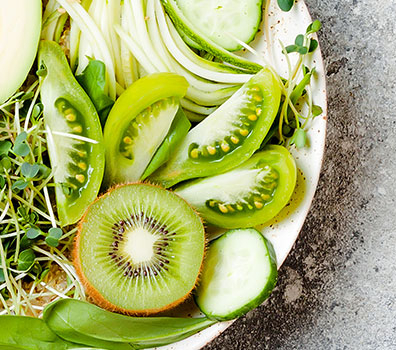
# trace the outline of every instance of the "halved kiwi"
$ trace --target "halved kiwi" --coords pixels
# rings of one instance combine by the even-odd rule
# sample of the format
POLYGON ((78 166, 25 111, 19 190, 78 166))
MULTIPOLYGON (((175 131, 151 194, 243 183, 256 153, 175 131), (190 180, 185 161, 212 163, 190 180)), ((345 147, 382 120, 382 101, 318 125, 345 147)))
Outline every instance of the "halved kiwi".
POLYGON ((87 292, 98 305, 113 311, 137 315, 147 315, 170 309, 185 300, 196 285, 203 259, 205 247, 205 237, 204 228, 200 218, 185 201, 173 193, 149 184, 136 183, 115 187, 102 196, 89 207, 79 226, 74 252, 74 264, 81 279, 86 286, 87 292))

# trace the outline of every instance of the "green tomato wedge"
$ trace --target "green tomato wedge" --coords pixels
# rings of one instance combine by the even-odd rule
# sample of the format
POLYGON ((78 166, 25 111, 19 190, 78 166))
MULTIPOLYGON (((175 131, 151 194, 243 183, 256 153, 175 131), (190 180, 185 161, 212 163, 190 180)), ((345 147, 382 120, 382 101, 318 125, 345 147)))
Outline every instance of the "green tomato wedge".
POLYGON ((22 84, 26 78, 33 64, 36 55, 40 37, 42 16, 42 5, 41 0, 2 0, 0 4, 0 104, 7 100, 22 84))
POLYGON ((132 84, 117 100, 108 117, 104 131, 104 138, 106 150, 106 164, 105 179, 106 185, 136 181, 140 179, 152 158, 170 130, 174 118, 179 108, 180 99, 187 93, 188 84, 184 77, 171 73, 156 73, 144 77, 132 84))
POLYGON ((277 278, 277 269, 275 253, 272 246, 259 231, 251 228, 239 229, 229 231, 211 243, 208 250, 201 277, 201 281, 196 292, 196 302, 201 311, 211 319, 222 320, 230 320, 243 315, 260 304, 268 298, 276 284, 277 278))
POLYGON ((142 180, 146 178, 150 175, 163 164, 168 161, 171 155, 176 149, 182 140, 187 134, 191 126, 191 124, 189 120, 185 114, 182 108, 179 109, 173 121, 168 134, 156 152, 150 163, 141 178, 142 180))
MULTIPOLYGON (((177 0, 161 0, 165 10, 173 22, 178 31, 183 33, 187 36, 198 46, 223 61, 240 68, 244 69, 248 72, 256 73, 263 68, 261 65, 250 61, 229 51, 215 41, 203 31, 199 29, 200 24, 199 21, 193 19, 198 17, 193 13, 189 15, 189 18, 186 16, 177 0)), ((202 6, 201 11, 203 12, 208 9, 202 6)), ((184 3, 185 10, 189 5, 184 3)), ((243 23, 238 27, 243 29, 243 23)), ((256 10, 259 8, 258 1, 257 4, 256 10)), ((211 32, 207 28, 206 33, 211 32)))
POLYGON ((81 217, 89 205, 97 197, 103 177, 104 169, 104 149, 102 131, 98 115, 92 102, 73 76, 62 49, 57 43, 50 41, 41 41, 39 49, 39 67, 46 70, 46 76, 41 78, 41 100, 44 106, 44 118, 47 131, 48 149, 56 186, 55 190, 58 215, 62 226, 76 223, 81 217))
POLYGON ((242 1, 238 0, 219 1, 207 0, 176 0, 176 2, 182 12, 189 21, 195 24, 202 34, 206 36, 211 40, 225 49, 231 51, 236 51, 243 47, 232 38, 235 37, 244 42, 248 43, 253 40, 258 30, 262 15, 262 0, 246 0, 242 1))
POLYGON ((184 180, 218 174, 237 166, 247 160, 260 146, 275 118, 279 107, 281 92, 279 85, 272 73, 265 69, 255 75, 246 83, 228 100, 204 120, 192 129, 169 161, 157 170, 150 178, 154 183, 159 183, 165 187, 170 187, 184 180))
POLYGON ((240 166, 226 173, 189 182, 175 189, 175 193, 182 197, 196 209, 206 222, 224 228, 244 228, 264 224, 278 214, 288 202, 295 188, 297 175, 296 166, 293 156, 284 147, 275 145, 265 146, 263 151, 257 153, 251 158, 240 166))
POLYGON ((134 317, 122 315, 110 312, 88 303, 71 299, 66 299, 57 301, 46 307, 43 317, 49 328, 62 338, 72 342, 92 346, 102 346, 107 349, 115 349, 120 350, 127 349, 148 348, 161 346, 181 340, 215 323, 214 321, 205 317, 197 318, 165 317, 134 317))

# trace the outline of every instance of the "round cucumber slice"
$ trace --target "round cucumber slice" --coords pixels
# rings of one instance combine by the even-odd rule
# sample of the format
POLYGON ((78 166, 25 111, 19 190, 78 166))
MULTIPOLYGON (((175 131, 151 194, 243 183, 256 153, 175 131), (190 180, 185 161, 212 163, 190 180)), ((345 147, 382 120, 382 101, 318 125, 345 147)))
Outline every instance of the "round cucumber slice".
POLYGON ((257 230, 249 228, 229 231, 210 244, 205 261, 200 284, 196 292, 196 302, 202 312, 212 319, 223 320, 230 320, 238 317, 261 304, 270 294, 276 284, 277 278, 277 269, 275 253, 270 243, 257 230))
POLYGON ((237 91, 234 95, 203 121, 192 129, 168 162, 154 173, 150 178, 153 182, 159 183, 166 187, 170 187, 177 183, 188 179, 219 174, 237 166, 249 158, 260 146, 265 136, 273 123, 279 107, 281 91, 279 85, 270 71, 265 69, 255 75, 237 91))
POLYGON ((241 228, 254 226, 266 223, 281 211, 288 202, 294 190, 296 183, 297 168, 294 159, 287 149, 281 146, 271 145, 254 155, 246 162, 234 169, 222 174, 193 181, 178 187, 175 192, 182 197, 194 207, 207 222, 223 228, 241 228))
POLYGON ((248 43, 253 40, 258 30, 262 15, 262 1, 254 0, 241 1, 239 0, 215 0, 176 0, 179 7, 187 19, 194 24, 206 36, 214 42, 229 51, 235 51, 243 48, 231 37, 235 37, 244 42, 248 43))
POLYGON ((0 104, 9 98, 22 84, 26 78, 36 56, 41 31, 42 9, 41 0, 6 0, 0 2, 0 104))

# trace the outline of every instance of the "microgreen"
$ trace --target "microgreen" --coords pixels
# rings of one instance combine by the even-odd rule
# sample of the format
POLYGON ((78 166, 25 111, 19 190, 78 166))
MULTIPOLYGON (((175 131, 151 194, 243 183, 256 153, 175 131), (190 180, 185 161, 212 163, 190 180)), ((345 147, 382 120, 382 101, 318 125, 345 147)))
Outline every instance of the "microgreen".
POLYGON ((278 0, 278 5, 282 11, 283 11, 287 12, 291 10, 294 4, 294 0, 278 0))

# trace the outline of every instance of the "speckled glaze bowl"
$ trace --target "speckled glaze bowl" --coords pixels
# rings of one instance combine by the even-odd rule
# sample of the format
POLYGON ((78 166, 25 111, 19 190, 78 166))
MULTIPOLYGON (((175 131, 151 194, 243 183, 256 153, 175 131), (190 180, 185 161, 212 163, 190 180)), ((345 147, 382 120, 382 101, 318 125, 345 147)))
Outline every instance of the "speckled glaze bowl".
MULTIPOLYGON (((323 113, 310 122, 307 127, 309 140, 309 146, 298 150, 293 147, 290 149, 296 160, 298 168, 297 186, 290 202, 275 219, 260 228, 265 237, 273 244, 277 257, 278 270, 284 261, 298 236, 309 210, 317 185, 321 168, 325 144, 327 109, 325 71, 319 47, 306 64, 310 67, 316 67, 316 75, 312 83, 313 102, 323 108, 323 113)), ((307 27, 312 21, 307 6, 302 0, 298 0, 292 10, 286 13, 279 9, 276 1, 272 1, 268 13, 268 24, 270 31, 266 36, 262 27, 251 46, 265 57, 265 61, 271 64, 281 76, 288 77, 287 64, 281 48, 280 41, 286 46, 294 43, 295 37, 299 34, 305 33, 307 27), (270 44, 268 50, 267 39, 270 44)), ((162 350, 196 350, 203 347, 227 328, 233 321, 218 323, 203 331, 180 342, 158 348, 162 350)), ((178 310, 175 312, 192 315, 200 313, 192 305, 186 305, 183 310, 178 310)), ((249 53, 244 53, 244 55, 262 64, 258 58, 249 53)), ((290 54, 292 65, 297 59, 297 54, 290 54)))

